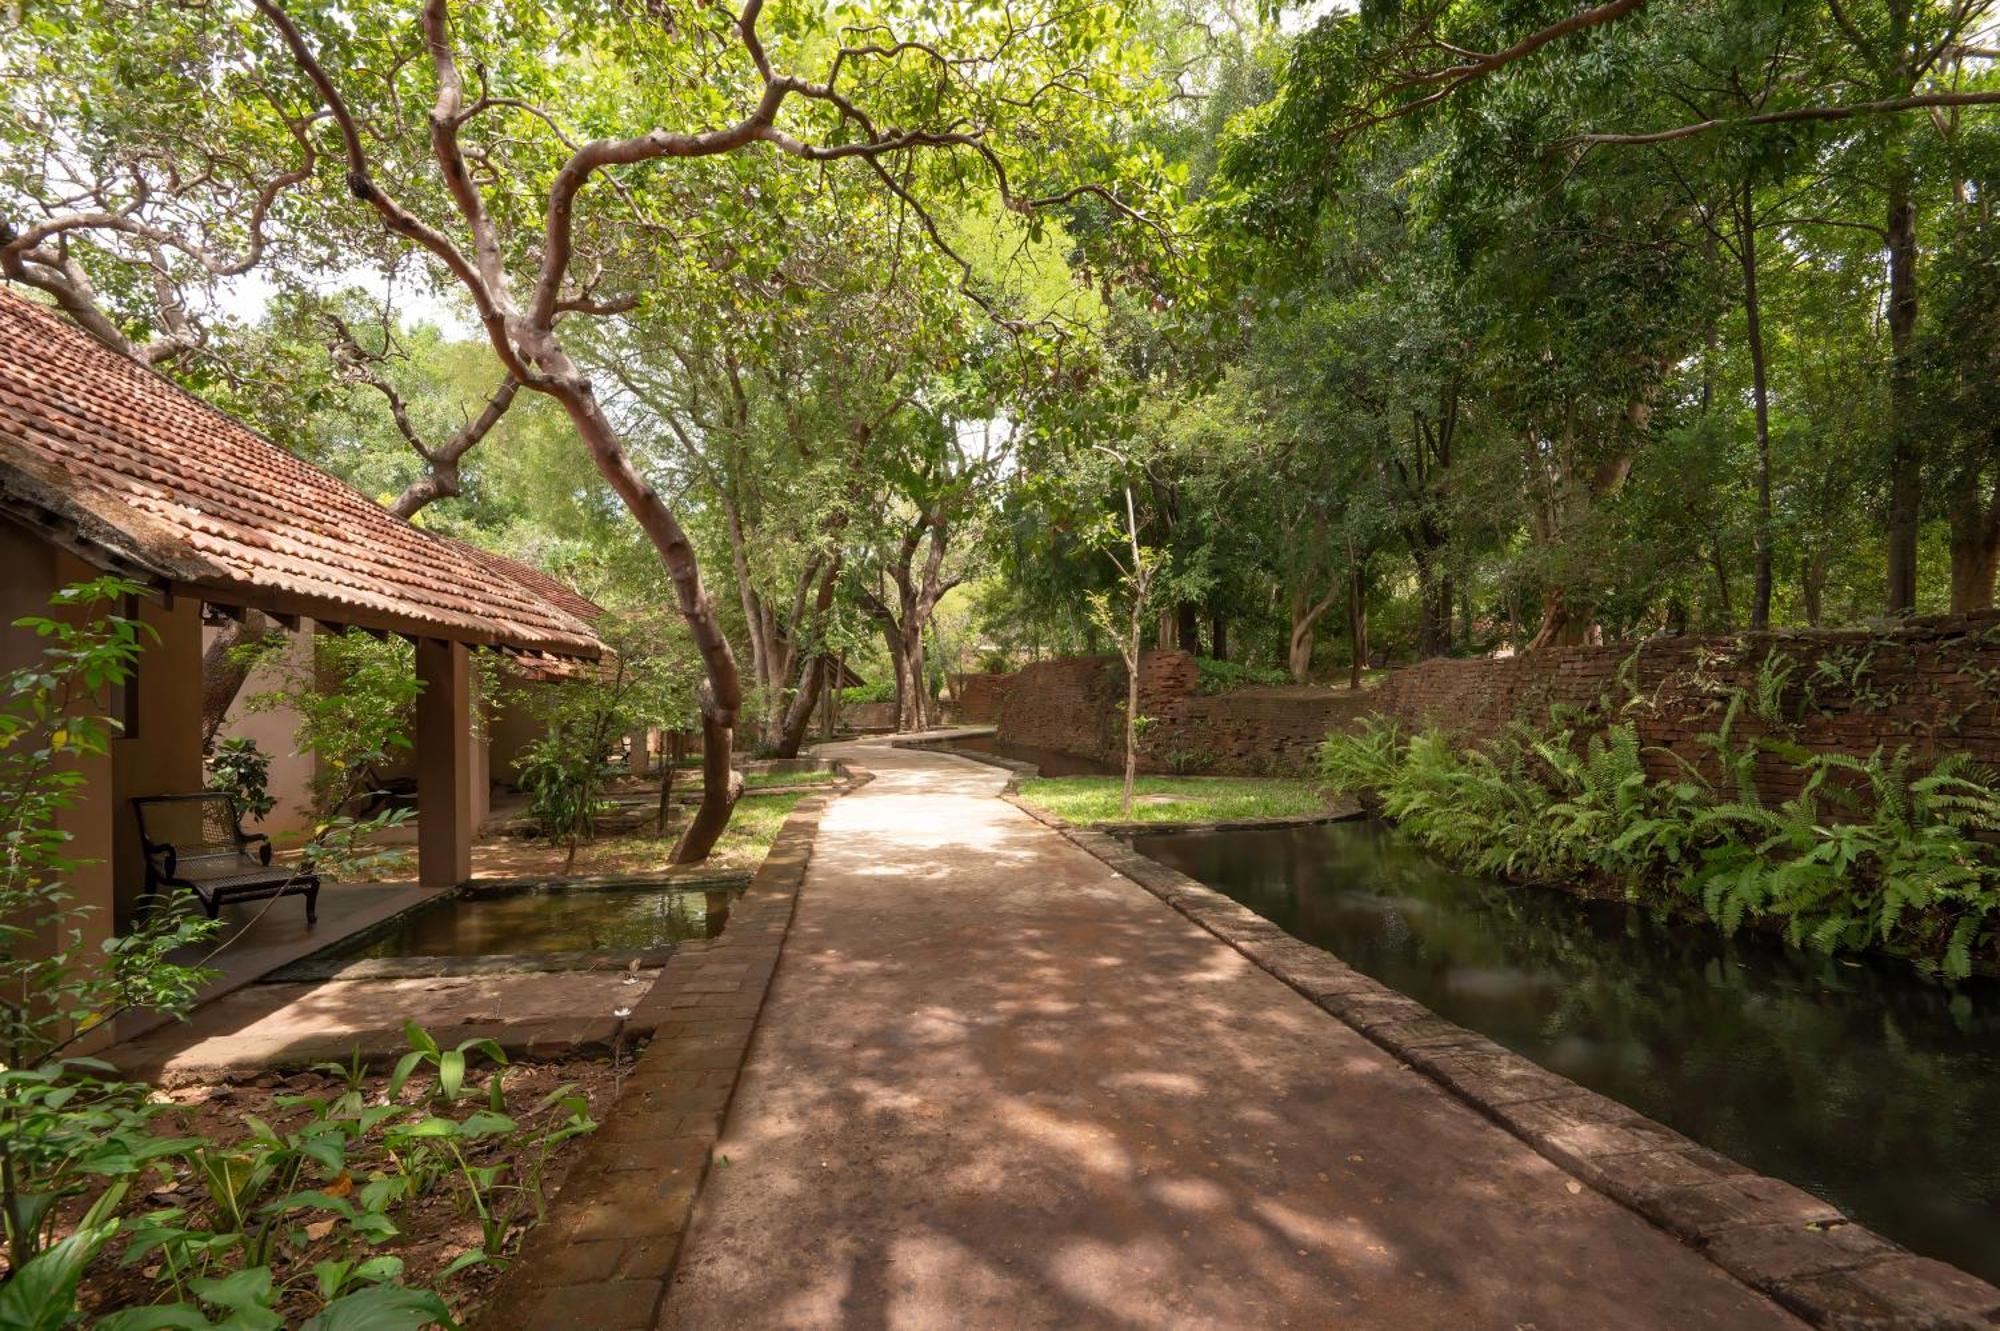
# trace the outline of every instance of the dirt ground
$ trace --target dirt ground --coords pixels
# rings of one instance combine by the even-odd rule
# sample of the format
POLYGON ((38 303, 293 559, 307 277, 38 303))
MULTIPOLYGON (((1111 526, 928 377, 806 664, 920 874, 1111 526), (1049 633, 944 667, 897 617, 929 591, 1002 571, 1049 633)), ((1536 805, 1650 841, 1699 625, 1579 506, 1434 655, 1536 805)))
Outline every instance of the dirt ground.
MULTIPOLYGON (((311 1294, 313 1265, 321 1260, 395 1255, 405 1262, 404 1284, 429 1287, 456 1258, 481 1246, 481 1229, 463 1188, 448 1175, 426 1194, 392 1212, 400 1234, 374 1246, 309 1212, 284 1231, 273 1258, 274 1275, 279 1286, 296 1286, 280 1310, 286 1325, 299 1325, 319 1305, 311 1294)), ((247 1139, 251 1117, 263 1119, 281 1134, 299 1129, 313 1114, 302 1099, 338 1097, 346 1088, 340 1076, 316 1071, 218 1079, 159 1093, 174 1106, 154 1122, 161 1134, 198 1136, 224 1146, 247 1139)), ((524 1124, 561 1110, 537 1108, 559 1087, 572 1086, 588 1100, 590 1116, 601 1123, 612 1108, 619 1079, 632 1063, 629 1052, 615 1069, 609 1057, 512 1064, 500 1070, 508 1113, 524 1124)), ((85 1324, 116 1309, 147 1304, 172 1294, 156 1257, 128 1267, 112 1260, 94 1263, 80 1299, 85 1324)), ((183 1169, 170 1177, 150 1176, 150 1190, 136 1189, 125 1214, 134 1217, 165 1208, 184 1207, 198 1223, 212 1222, 213 1209, 199 1180, 183 1169)), ((370 1174, 396 1168, 376 1133, 373 1146, 354 1149, 341 1176, 321 1179, 308 1167, 296 1190, 318 1187, 339 1196, 366 1182, 370 1174)), ((481 1263, 451 1276, 445 1291, 459 1321, 476 1308, 500 1276, 499 1267, 481 1263)), ((505 1166, 502 1182, 526 1177, 538 1165, 534 1149, 508 1153, 487 1142, 467 1149, 469 1164, 505 1166)), ((562 1141, 540 1165, 544 1205, 553 1200, 588 1136, 562 1141)), ((443 1113, 458 1119, 482 1104, 493 1065, 475 1055, 467 1081, 474 1094, 443 1113)), ((426 1103, 435 1082, 419 1076, 399 1096, 413 1122, 432 1110, 426 1103)), ((386 1075, 372 1075, 362 1084, 365 1104, 386 1104, 386 1075)), ((508 1252, 515 1250, 535 1214, 529 1202, 523 1221, 509 1229, 508 1252)))

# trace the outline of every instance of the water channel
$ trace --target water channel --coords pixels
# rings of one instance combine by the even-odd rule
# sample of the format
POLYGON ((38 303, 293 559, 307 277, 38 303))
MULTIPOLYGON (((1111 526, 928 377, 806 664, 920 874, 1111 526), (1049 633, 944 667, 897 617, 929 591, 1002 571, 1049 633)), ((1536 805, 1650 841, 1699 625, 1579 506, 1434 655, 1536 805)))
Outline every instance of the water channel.
POLYGON ((1671 922, 1621 903, 1585 901, 1550 889, 1511 887, 1451 874, 1377 824, 1356 821, 1282 830, 1141 836, 1137 849, 1207 884, 1445 1016, 1756 1169, 1800 1185, 1912 1250, 2000 1282, 2000 984, 1989 980, 1946 986, 1892 960, 1829 958, 1746 933, 1727 940, 1707 925, 1671 922))

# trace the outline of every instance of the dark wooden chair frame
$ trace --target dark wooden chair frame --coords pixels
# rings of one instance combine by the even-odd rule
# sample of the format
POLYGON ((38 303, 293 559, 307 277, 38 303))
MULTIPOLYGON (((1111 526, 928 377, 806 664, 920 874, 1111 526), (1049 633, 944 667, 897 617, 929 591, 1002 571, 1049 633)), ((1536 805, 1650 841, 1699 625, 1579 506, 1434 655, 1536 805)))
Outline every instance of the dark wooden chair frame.
POLYGON ((317 874, 272 866, 272 847, 266 834, 244 832, 236 802, 227 792, 212 791, 187 794, 140 797, 132 799, 145 857, 149 893, 180 886, 194 892, 210 919, 217 918, 222 905, 296 895, 304 898, 308 926, 316 923, 320 882, 317 874), (227 815, 227 828, 233 842, 203 843, 198 849, 152 838, 147 829, 147 810, 153 806, 198 803, 218 804, 227 815))

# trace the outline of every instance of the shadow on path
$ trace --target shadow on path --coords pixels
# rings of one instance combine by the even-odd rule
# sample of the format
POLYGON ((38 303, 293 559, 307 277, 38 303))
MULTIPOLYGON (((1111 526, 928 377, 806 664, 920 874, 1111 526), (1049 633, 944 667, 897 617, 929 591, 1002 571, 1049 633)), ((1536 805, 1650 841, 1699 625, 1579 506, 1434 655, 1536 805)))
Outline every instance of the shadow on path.
POLYGON ((1798 1326, 1788 1315, 1667 1235, 1577 1182, 1125 879, 995 797, 1006 774, 946 755, 862 744, 836 751, 879 778, 831 807, 823 820, 794 923, 661 1319, 664 1327, 1275 1327, 1662 1328, 1798 1326))

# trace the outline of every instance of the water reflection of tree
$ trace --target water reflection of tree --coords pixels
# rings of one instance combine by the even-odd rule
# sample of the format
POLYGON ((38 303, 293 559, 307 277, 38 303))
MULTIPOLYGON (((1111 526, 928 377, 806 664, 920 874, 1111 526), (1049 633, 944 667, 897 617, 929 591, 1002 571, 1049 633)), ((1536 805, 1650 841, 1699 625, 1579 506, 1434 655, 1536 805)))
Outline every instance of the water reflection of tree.
POLYGON ((1948 987, 1893 962, 1841 960, 1788 948, 1774 939, 1678 924, 1618 903, 1583 901, 1550 889, 1511 887, 1452 874, 1376 826, 1340 824, 1314 828, 1163 839, 1150 851, 1440 1012, 1751 1165, 1813 1188, 1917 1248, 1994 1274, 2000 1271, 2000 1154, 1990 1147, 2000 1132, 2000 987, 1988 982, 1948 987))

